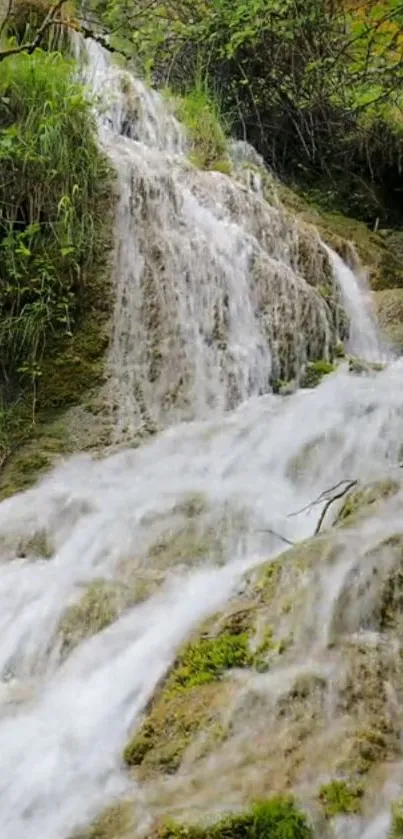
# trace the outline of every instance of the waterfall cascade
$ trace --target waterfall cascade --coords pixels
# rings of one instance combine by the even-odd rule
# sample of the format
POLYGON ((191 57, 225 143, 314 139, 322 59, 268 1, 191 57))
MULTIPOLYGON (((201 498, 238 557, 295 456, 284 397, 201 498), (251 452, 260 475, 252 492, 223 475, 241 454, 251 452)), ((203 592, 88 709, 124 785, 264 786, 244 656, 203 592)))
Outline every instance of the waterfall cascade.
MULTIPOLYGON (((187 160, 185 135, 163 101, 126 73, 111 66, 99 46, 89 43, 86 72, 94 90, 110 103, 101 119, 100 140, 117 172, 119 198, 116 215, 114 275, 116 302, 110 359, 110 398, 116 406, 118 440, 129 438, 142 423, 165 429, 146 445, 103 458, 73 457, 28 491, 1 503, 0 515, 0 835, 6 839, 67 839, 120 793, 135 795, 139 820, 146 824, 152 810, 144 791, 129 780, 120 758, 126 741, 181 645, 200 621, 223 607, 231 595, 241 592, 245 574, 284 549, 284 539, 295 543, 313 534, 321 507, 304 508, 325 490, 350 477, 364 482, 386 477, 396 483, 396 492, 376 515, 340 537, 339 552, 323 561, 309 612, 295 628, 296 644, 289 649, 287 664, 265 674, 258 686, 262 695, 279 690, 303 670, 330 669, 335 692, 344 660, 336 645, 362 630, 360 603, 367 604, 369 582, 365 569, 369 552, 399 531, 400 462, 403 437, 403 366, 395 360, 374 375, 351 376, 342 366, 314 389, 282 398, 269 393, 272 379, 297 376, 308 359, 330 358, 349 317, 351 349, 367 358, 380 357, 377 331, 357 276, 309 230, 290 218, 280 206, 265 202, 256 177, 248 187, 236 167, 234 177, 196 170, 187 160), (65 628, 86 593, 99 585, 108 593, 108 617, 92 638, 65 628), (348 592, 353 590, 355 609, 348 605, 348 592)), ((385 837, 387 791, 366 823, 344 825, 343 837, 385 837)), ((236 805, 236 793, 223 790, 223 805, 236 805)), ((191 795, 182 777, 183 795, 191 795)), ((217 772, 226 773, 218 758, 217 772)))

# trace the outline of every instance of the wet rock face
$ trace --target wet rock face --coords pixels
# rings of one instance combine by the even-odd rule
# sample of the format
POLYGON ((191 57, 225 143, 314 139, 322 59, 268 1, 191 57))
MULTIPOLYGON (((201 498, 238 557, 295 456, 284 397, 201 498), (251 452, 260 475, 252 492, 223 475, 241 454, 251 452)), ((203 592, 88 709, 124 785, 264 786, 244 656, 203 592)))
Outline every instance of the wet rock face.
POLYGON ((142 427, 153 430, 179 419, 190 419, 217 410, 231 409, 248 397, 268 392, 275 382, 298 378, 307 362, 332 359, 339 341, 347 337, 348 327, 337 282, 327 253, 315 229, 291 218, 273 193, 270 204, 259 189, 245 183, 245 172, 256 169, 255 163, 236 164, 232 178, 215 171, 201 171, 187 163, 173 129, 165 147, 160 137, 157 150, 153 145, 151 125, 160 125, 161 118, 154 100, 139 85, 134 94, 126 90, 124 99, 133 98, 138 101, 137 145, 120 136, 108 141, 107 151, 118 172, 120 199, 116 217, 116 235, 120 245, 115 254, 116 306, 110 369, 113 382, 113 401, 118 405, 117 432, 124 436, 142 427), (167 153, 176 145, 177 156, 167 153))
POLYGON ((373 784, 385 762, 401 758, 403 678, 401 664, 403 584, 403 534, 391 532, 398 485, 385 482, 361 488, 349 503, 354 512, 340 516, 344 525, 288 551, 272 562, 247 575, 242 591, 223 611, 203 625, 180 653, 167 680, 154 697, 148 715, 126 748, 125 759, 145 784, 148 806, 164 803, 168 790, 175 813, 193 813, 201 806, 214 813, 223 797, 229 804, 234 797, 247 803, 269 791, 303 790, 321 836, 326 835, 322 820, 371 814, 373 784), (371 534, 370 518, 377 503, 390 512, 389 534, 380 539, 371 534), (364 528, 359 539, 349 517, 364 528), (195 683, 191 663, 197 662, 195 683))

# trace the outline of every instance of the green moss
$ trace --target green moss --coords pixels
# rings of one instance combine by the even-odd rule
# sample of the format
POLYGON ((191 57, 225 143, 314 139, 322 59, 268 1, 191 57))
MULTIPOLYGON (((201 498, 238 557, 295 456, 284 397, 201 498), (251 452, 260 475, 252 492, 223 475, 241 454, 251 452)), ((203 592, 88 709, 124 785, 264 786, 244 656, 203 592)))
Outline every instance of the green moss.
POLYGON ((364 792, 362 784, 350 784, 342 780, 334 780, 321 786, 319 794, 326 816, 330 818, 339 814, 349 814, 360 812, 361 800, 364 792))
POLYGON ((171 822, 164 825, 159 829, 158 834, 159 839, 311 839, 313 834, 305 816, 298 808, 292 798, 278 796, 255 804, 249 811, 228 815, 219 821, 207 826, 185 826, 171 822))
POLYGON ((393 803, 392 807, 390 832, 388 834, 388 839, 403 839, 403 801, 398 801, 393 803))
POLYGON ((146 777, 158 771, 168 774, 174 773, 180 766, 184 753, 199 732, 203 731, 203 737, 210 745, 212 736, 214 740, 221 731, 218 725, 221 695, 216 684, 205 684, 188 690, 182 694, 171 694, 163 691, 153 704, 150 712, 138 731, 131 737, 124 751, 123 757, 128 766, 141 766, 142 777, 146 777))
POLYGON ((231 170, 231 164, 227 154, 227 142, 217 106, 200 80, 191 91, 181 97, 175 97, 173 101, 176 114, 179 120, 183 122, 187 129, 191 145, 190 158, 191 162, 199 168, 206 169, 214 169, 228 174, 231 170))
POLYGON ((273 597, 277 588, 281 574, 282 566, 282 557, 262 566, 259 570, 258 580, 256 586, 256 591, 262 594, 265 600, 270 601, 273 597))
POLYGON ((64 615, 59 626, 59 633, 62 639, 62 645, 63 653, 67 653, 71 648, 80 642, 83 638, 91 636, 102 630, 115 621, 118 616, 118 600, 116 590, 104 580, 98 580, 91 583, 78 603, 71 606, 64 615))
POLYGON ((312 388, 318 385, 324 376, 334 371, 335 368, 333 364, 325 360, 320 360, 308 363, 303 374, 299 385, 303 388, 312 388))
POLYGON ((372 483, 362 488, 351 491, 347 496, 336 518, 336 523, 345 522, 357 514, 381 500, 393 496, 399 489, 399 484, 391 479, 387 479, 372 483))
POLYGON ((348 758, 340 764, 345 767, 347 771, 351 771, 365 776, 373 767, 386 759, 389 753, 389 747, 387 738, 384 731, 374 726, 372 727, 368 726, 359 730, 351 741, 348 758))
POLYGON ((387 577, 382 586, 380 601, 380 627, 381 631, 389 630, 401 625, 401 616, 403 612, 403 550, 402 537, 399 533, 397 537, 397 541, 393 547, 396 546, 400 554, 398 566, 393 568, 387 577))
POLYGON ((74 833, 71 839, 122 839, 127 835, 127 831, 131 828, 133 823, 132 812, 132 805, 128 802, 123 801, 108 807, 86 830, 74 833))
POLYGON ((227 670, 239 667, 248 667, 251 663, 251 656, 249 648, 249 638, 246 632, 234 635, 228 632, 224 632, 216 638, 201 638, 189 644, 177 660, 175 668, 168 682, 169 690, 178 689, 183 690, 199 685, 215 681, 221 677, 227 670))
POLYGON ((368 362, 362 359, 355 357, 349 357, 348 368, 350 372, 356 375, 369 374, 376 372, 381 372, 385 368, 385 364, 376 362, 368 362))
POLYGON ((26 556, 49 559, 53 556, 53 548, 49 541, 48 534, 43 530, 39 530, 26 540, 19 545, 18 552, 18 556, 26 556))
POLYGON ((151 546, 148 552, 149 558, 160 566, 168 567, 175 563, 201 558, 213 554, 217 556, 221 551, 221 546, 217 534, 213 531, 204 529, 194 520, 194 516, 190 516, 189 521, 172 533, 161 537, 151 546))
POLYGON ((232 632, 225 628, 217 637, 202 637, 188 644, 176 660, 174 667, 161 692, 155 699, 144 723, 129 741, 124 752, 124 759, 129 766, 142 765, 145 774, 158 770, 170 773, 175 772, 180 765, 184 752, 200 730, 204 736, 210 742, 222 734, 218 716, 220 705, 225 694, 225 687, 219 683, 224 673, 234 668, 252 666, 253 657, 249 649, 249 637, 247 631, 239 631, 243 626, 243 622, 232 625, 232 632))

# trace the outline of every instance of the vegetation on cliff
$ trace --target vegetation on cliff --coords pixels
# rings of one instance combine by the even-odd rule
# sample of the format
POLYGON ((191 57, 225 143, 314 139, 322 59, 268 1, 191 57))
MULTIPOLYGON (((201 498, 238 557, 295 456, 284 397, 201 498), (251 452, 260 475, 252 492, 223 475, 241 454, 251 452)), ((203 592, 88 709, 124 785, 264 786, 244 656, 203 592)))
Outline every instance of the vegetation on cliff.
MULTIPOLYGON (((75 62, 48 44, 47 49, 13 55, 1 64, 0 96, 0 464, 5 462, 16 441, 30 437, 36 422, 75 402, 82 392, 97 382, 96 362, 105 349, 104 321, 108 315, 108 283, 105 266, 109 234, 106 230, 111 189, 111 177, 108 165, 97 149, 95 124, 91 104, 82 85, 77 81, 75 62)), ((32 21, 32 8, 46 13, 46 4, 28 4, 25 10, 18 3, 8 31, 16 44, 22 31, 39 25, 37 17, 32 21)))
POLYGON ((220 0, 207 4, 201 1, 189 3, 177 0, 172 3, 118 0, 99 0, 95 5, 114 44, 141 57, 146 72, 159 84, 168 83, 174 90, 192 95, 195 79, 204 79, 206 91, 213 96, 237 135, 250 141, 263 155, 268 165, 279 174, 304 186, 329 207, 339 209, 373 224, 377 218, 401 222, 400 191, 402 187, 400 164, 403 133, 402 104, 403 60, 403 4, 397 0, 377 0, 329 3, 324 0, 257 0, 253 2, 220 0))

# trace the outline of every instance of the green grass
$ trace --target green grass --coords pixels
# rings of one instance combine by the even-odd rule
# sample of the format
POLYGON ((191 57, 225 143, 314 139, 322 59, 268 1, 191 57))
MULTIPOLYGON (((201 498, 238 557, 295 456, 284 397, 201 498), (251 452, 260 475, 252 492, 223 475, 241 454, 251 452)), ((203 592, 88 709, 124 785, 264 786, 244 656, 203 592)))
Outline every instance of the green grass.
POLYGON ((231 165, 227 153, 227 147, 226 132, 221 114, 218 106, 205 87, 201 82, 196 81, 195 86, 188 92, 182 96, 177 96, 173 99, 176 116, 184 125, 187 130, 188 138, 190 142, 190 159, 199 169, 213 169, 228 174, 231 170, 231 165))
POLYGON ((2 374, 7 381, 30 382, 35 400, 42 373, 41 362, 50 341, 54 347, 57 338, 72 336, 88 274, 100 254, 99 233, 109 178, 109 170, 96 145, 96 132, 89 102, 82 87, 74 78, 75 64, 62 55, 38 50, 32 55, 21 54, 2 63, 0 84, 0 353, 2 360, 2 374))

